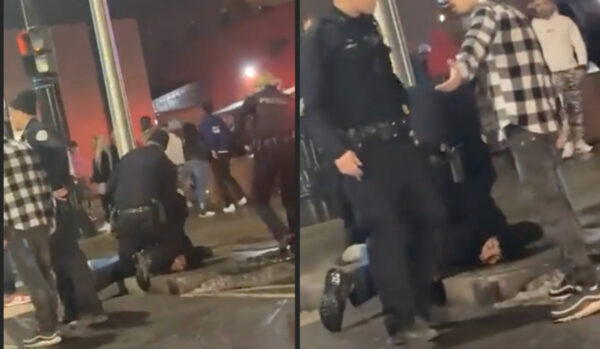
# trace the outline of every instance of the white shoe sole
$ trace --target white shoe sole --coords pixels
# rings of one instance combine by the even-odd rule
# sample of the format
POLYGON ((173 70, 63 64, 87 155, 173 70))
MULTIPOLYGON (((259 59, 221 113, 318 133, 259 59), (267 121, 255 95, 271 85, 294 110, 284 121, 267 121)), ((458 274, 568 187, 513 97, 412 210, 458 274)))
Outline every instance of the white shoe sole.
POLYGON ((588 306, 582 309, 578 312, 570 316, 562 318, 555 319, 554 322, 559 323, 564 323, 573 321, 581 319, 595 314, 600 312, 600 297, 598 297, 593 300, 588 306))
POLYGON ((22 345, 26 348, 37 348, 53 346, 58 344, 62 342, 62 338, 58 336, 53 339, 49 341, 45 341, 42 343, 38 343, 26 344, 22 345))

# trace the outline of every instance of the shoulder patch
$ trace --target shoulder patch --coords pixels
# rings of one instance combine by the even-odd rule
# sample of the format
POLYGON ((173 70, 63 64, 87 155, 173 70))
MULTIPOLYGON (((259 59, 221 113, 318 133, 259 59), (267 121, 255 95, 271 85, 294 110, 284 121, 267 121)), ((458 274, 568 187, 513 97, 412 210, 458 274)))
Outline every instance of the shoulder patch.
POLYGON ((43 130, 39 130, 35 135, 35 140, 40 142, 44 142, 48 140, 48 133, 47 131, 42 129, 43 130))

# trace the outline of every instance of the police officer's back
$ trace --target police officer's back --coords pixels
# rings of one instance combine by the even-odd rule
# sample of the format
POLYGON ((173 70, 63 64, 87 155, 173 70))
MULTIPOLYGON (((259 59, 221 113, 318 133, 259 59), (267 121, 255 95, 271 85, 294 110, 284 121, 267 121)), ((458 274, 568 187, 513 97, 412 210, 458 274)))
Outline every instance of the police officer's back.
POLYGON ((248 132, 253 140, 255 155, 255 163, 252 187, 253 195, 257 212, 280 245, 282 249, 286 249, 289 244, 293 243, 292 236, 296 227, 296 195, 295 146, 294 137, 295 123, 292 99, 280 90, 274 84, 270 84, 246 99, 242 109, 241 115, 249 119, 246 123, 248 132), (288 220, 287 227, 283 224, 270 205, 272 190, 278 178, 281 185, 281 196, 288 220))
POLYGON ((250 116, 249 127, 253 137, 262 138, 278 137, 293 134, 295 129, 295 124, 292 98, 284 93, 274 85, 268 85, 256 93, 250 96, 245 101, 242 110, 242 114, 246 116, 250 116))
POLYGON ((151 134, 146 145, 131 151, 122 158, 116 170, 112 175, 107 186, 107 194, 111 199, 116 210, 132 209, 152 206, 154 200, 158 201, 165 207, 171 206, 177 199, 177 171, 175 165, 169 160, 164 151, 168 143, 168 134, 160 129, 151 134))

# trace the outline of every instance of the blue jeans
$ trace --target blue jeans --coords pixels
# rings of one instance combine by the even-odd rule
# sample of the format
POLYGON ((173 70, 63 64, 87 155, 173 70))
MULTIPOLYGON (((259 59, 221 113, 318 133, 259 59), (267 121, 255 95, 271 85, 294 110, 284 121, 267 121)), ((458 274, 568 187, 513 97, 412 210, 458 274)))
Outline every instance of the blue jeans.
POLYGON ((185 176, 191 178, 194 185, 195 190, 196 198, 200 207, 204 207, 206 203, 206 191, 208 179, 209 171, 210 170, 208 162, 195 159, 187 161, 184 165, 184 172, 185 176))

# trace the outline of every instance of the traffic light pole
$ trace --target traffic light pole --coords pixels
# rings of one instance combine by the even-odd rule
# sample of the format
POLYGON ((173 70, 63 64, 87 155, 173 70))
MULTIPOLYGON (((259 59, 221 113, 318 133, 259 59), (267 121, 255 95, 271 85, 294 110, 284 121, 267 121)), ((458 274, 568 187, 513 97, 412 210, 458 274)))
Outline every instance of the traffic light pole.
POLYGON ((99 54, 103 72, 103 76, 105 83, 112 122, 113 124, 115 140, 120 156, 122 156, 134 148, 134 141, 132 133, 131 120, 121 71, 114 38, 108 5, 106 0, 89 0, 99 54))
MULTIPOLYGON (((37 96, 42 121, 53 130, 56 135, 66 144, 70 139, 70 135, 68 125, 66 121, 58 84, 56 76, 39 76, 33 78, 32 83, 37 96)), ((20 0, 26 30, 30 30, 34 27, 42 25, 39 18, 39 14, 36 10, 32 0, 20 0)))

